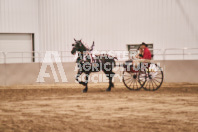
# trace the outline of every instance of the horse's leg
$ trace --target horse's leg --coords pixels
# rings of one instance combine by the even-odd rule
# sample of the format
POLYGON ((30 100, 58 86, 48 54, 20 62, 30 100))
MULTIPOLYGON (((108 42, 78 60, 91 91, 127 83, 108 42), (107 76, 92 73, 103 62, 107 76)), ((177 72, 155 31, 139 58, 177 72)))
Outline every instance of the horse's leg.
POLYGON ((86 83, 81 81, 79 81, 78 77, 79 79, 79 77, 83 72, 79 69, 76 76, 76 81, 78 81, 80 85, 81 84, 84 86, 86 86, 86 83))
POLYGON ((111 91, 111 87, 114 87, 114 83, 113 85, 112 80, 115 74, 114 72, 110 71, 106 72, 108 71, 104 71, 106 75, 109 79, 109 87, 105 90, 107 91, 111 91))
POLYGON ((84 82, 85 84, 85 88, 83 89, 83 93, 86 93, 88 89, 88 85, 89 73, 86 73, 86 81, 84 82))

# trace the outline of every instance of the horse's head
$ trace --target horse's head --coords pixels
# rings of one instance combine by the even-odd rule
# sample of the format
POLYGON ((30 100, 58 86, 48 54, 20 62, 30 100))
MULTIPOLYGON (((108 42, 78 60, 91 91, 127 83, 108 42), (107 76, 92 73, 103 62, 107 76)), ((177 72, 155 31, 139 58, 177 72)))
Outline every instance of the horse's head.
POLYGON ((73 47, 71 51, 71 55, 72 53, 73 55, 77 53, 75 52, 81 52, 86 51, 86 48, 81 41, 82 40, 78 40, 74 39, 75 43, 71 45, 73 46, 73 47))

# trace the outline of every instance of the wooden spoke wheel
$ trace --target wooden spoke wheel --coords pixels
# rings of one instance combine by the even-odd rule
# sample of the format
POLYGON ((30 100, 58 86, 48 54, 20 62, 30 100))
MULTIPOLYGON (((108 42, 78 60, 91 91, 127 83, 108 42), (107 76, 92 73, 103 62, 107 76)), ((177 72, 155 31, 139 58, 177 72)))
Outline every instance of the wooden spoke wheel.
POLYGON ((143 86, 145 84, 146 78, 146 71, 141 71, 133 72, 123 71, 123 74, 122 79, 125 86, 130 90, 140 90, 143 86))
POLYGON ((156 64, 149 63, 149 65, 146 69, 146 82, 145 82, 143 87, 145 91, 146 90, 149 91, 153 91, 158 90, 161 86, 163 82, 163 72, 161 68, 156 64))

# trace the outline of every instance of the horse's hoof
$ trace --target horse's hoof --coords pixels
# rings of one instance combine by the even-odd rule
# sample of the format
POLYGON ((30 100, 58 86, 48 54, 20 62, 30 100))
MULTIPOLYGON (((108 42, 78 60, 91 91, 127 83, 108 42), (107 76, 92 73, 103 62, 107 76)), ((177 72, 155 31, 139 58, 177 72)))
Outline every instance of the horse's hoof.
POLYGON ((82 93, 83 91, 83 93, 87 93, 87 89, 83 89, 82 93))
POLYGON ((112 89, 108 88, 107 87, 106 92, 110 92, 111 90, 112 89))

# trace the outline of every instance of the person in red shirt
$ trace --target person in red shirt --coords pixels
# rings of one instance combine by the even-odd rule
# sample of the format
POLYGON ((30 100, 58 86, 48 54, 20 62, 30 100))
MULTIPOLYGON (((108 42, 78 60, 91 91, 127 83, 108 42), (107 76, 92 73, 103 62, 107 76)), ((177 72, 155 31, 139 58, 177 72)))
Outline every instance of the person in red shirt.
POLYGON ((140 58, 142 59, 146 59, 151 60, 151 56, 152 58, 151 53, 147 46, 149 46, 143 42, 141 45, 141 47, 143 50, 143 57, 140 58))

